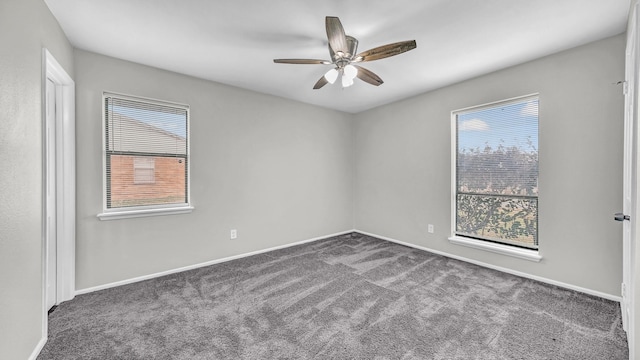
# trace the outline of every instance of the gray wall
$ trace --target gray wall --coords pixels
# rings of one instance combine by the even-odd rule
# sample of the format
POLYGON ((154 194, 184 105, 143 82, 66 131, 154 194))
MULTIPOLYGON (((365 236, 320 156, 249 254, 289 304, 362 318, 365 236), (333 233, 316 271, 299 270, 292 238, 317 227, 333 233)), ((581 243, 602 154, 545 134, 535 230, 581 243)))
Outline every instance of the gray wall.
POLYGON ((352 229, 351 205, 352 201, 352 136, 351 115, 185 76, 84 51, 75 50, 77 109, 77 245, 76 284, 78 290, 312 238, 352 229), (96 218, 103 206, 101 97, 104 90, 189 104, 191 109, 191 197, 195 210, 190 214, 103 221, 96 218), (229 231, 233 228, 238 230, 238 239, 229 241, 229 231))
POLYGON ((0 183, 0 288, 0 358, 26 359, 41 338, 42 305, 42 47, 47 47, 77 83, 77 289, 82 289, 355 228, 453 254, 618 296, 621 279, 621 228, 610 216, 621 207, 622 95, 619 87, 611 84, 623 78, 624 35, 614 37, 356 115, 342 113, 256 93, 77 50, 73 50, 45 4, 38 0, 5 0, 0 3, 0 44, 7 50, 0 57, 0 159, 4 167, 0 183), (446 240, 450 231, 450 110, 536 92, 540 92, 540 246, 544 259, 538 264, 453 245, 446 240), (192 107, 192 200, 196 209, 192 214, 106 221, 95 218, 102 209, 101 91, 105 90, 186 103, 192 107), (228 240, 231 227, 239 230, 238 240, 228 240), (427 223, 435 224, 436 234, 426 234, 427 223))
POLYGON ((459 256, 609 294, 619 296, 622 279, 622 239, 621 224, 612 221, 613 213, 622 210, 622 190, 623 95, 621 87, 612 84, 624 78, 624 35, 620 35, 454 85, 356 115, 354 127, 355 142, 354 228, 459 256), (527 94, 540 93, 539 128, 540 183, 539 212, 539 244, 543 261, 536 263, 451 244, 447 240, 451 233, 451 138, 450 111, 527 94), (435 224, 435 234, 427 234, 427 224, 435 224))
POLYGON ((43 310, 42 275, 42 205, 43 154, 42 137, 42 48, 46 47, 73 78, 73 51, 58 24, 42 0, 2 0, 0 4, 0 46, 3 50, 0 56, 0 146, 0 162, 3 166, 0 181, 0 277, 0 359, 26 359, 32 352, 42 337, 43 310))

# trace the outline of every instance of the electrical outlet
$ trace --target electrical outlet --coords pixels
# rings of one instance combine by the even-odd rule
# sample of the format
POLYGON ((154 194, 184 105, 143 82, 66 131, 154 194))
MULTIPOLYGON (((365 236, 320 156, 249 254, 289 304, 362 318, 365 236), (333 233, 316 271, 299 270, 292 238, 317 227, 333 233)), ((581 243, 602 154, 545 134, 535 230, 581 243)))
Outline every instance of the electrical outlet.
POLYGON ((232 229, 231 231, 230 229, 230 239, 236 239, 237 237, 237 231, 236 229, 232 229))
POLYGON ((432 224, 428 224, 428 233, 434 233, 434 225, 432 224))

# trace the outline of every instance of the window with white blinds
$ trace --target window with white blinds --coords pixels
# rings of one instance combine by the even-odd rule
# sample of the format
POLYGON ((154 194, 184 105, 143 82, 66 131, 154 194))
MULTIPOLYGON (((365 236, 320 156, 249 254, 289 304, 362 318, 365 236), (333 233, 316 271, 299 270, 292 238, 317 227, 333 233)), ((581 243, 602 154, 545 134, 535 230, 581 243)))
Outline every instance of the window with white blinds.
POLYGON ((538 96, 531 96, 453 112, 452 119, 455 123, 455 163, 454 212, 455 224, 454 235, 532 249, 538 249, 538 96))
POLYGON ((105 200, 105 211, 114 210, 167 208, 189 205, 189 106, 110 93, 104 93, 105 200))

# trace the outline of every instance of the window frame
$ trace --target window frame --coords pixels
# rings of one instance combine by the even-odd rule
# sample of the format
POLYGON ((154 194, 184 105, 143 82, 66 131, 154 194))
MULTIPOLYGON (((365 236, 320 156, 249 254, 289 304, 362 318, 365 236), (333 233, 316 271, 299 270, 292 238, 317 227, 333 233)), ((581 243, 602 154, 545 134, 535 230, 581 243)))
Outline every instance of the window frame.
MULTIPOLYGON (((475 112, 490 108, 524 102, 536 99, 540 102, 540 96, 538 92, 530 94, 492 102, 463 108, 451 111, 451 201, 451 225, 449 241, 454 244, 514 257, 535 262, 539 262, 542 258, 540 251, 540 246, 538 242, 538 249, 531 249, 508 244, 473 238, 456 234, 457 218, 457 132, 457 119, 459 115, 471 112, 475 112)), ((538 127, 540 123, 540 117, 538 112, 538 127)), ((539 208, 539 194, 538 196, 538 210, 539 208)), ((539 212, 536 221, 539 219, 539 212)))
POLYGON ((108 91, 103 91, 102 96, 101 110, 102 124, 102 176, 103 210, 96 216, 101 220, 112 220, 130 218, 166 215, 184 214, 192 212, 194 209, 191 202, 191 154, 190 150, 191 136, 190 106, 186 104, 138 96, 130 95, 108 91), (107 193, 108 189, 107 166, 106 126, 107 122, 105 107, 105 100, 109 97, 157 105, 174 107, 186 110, 186 169, 187 175, 185 180, 186 202, 178 204, 165 204, 110 208, 107 207, 107 193))

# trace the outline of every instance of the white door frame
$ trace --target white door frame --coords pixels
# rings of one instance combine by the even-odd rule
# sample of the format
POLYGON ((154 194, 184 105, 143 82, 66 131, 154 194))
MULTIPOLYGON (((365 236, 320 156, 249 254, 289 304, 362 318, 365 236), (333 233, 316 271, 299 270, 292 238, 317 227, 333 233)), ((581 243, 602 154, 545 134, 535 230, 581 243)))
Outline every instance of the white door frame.
POLYGON ((638 140, 640 136, 638 122, 638 86, 640 59, 639 51, 640 39, 638 20, 638 0, 633 0, 629 12, 627 31, 627 39, 625 55, 625 78, 624 85, 625 101, 624 138, 623 213, 630 215, 630 221, 624 221, 623 228, 623 277, 621 306, 623 326, 627 333, 630 359, 635 359, 636 321, 636 291, 640 289, 636 282, 640 280, 636 273, 637 247, 638 227, 636 223, 640 218, 640 195, 638 191, 638 185, 640 165, 640 155, 638 151, 638 140))
MULTIPOLYGON (((75 84, 73 80, 47 49, 43 48, 42 94, 43 126, 46 133, 46 101, 46 82, 48 77, 54 82, 56 89, 56 186, 57 205, 56 209, 57 241, 56 252, 57 256, 56 281, 57 285, 56 298, 56 304, 72 299, 75 294, 75 84)), ((46 251, 43 251, 43 284, 44 334, 46 334, 47 319, 46 298, 46 272, 47 266, 46 251)), ((46 250, 46 239, 43 225, 43 249, 46 250)), ((46 204, 46 194, 43 194, 43 204, 46 204)), ((46 167, 43 174, 46 176, 46 167)), ((47 221, 45 216, 42 221, 47 221)))

